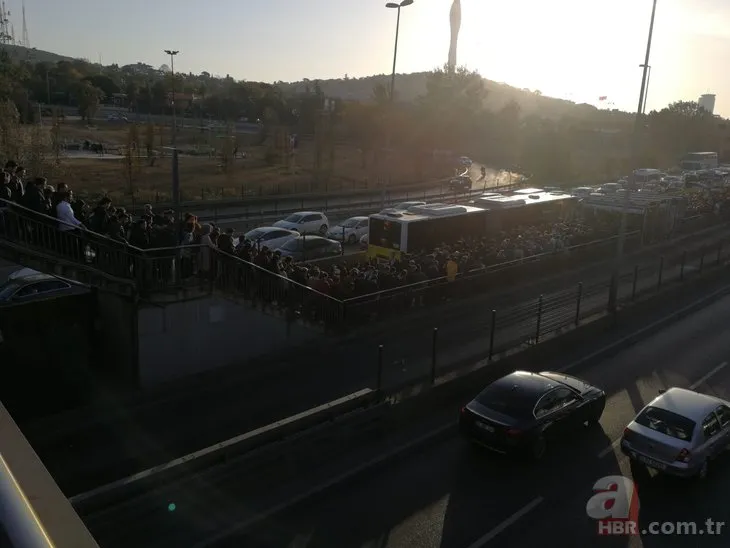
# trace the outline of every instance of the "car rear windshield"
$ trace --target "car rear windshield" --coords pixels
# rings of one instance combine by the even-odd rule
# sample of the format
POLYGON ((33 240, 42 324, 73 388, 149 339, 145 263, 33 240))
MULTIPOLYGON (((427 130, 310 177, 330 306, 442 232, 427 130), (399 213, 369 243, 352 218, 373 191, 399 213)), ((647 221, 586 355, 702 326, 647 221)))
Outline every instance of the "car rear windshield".
POLYGON ((297 223, 303 219, 304 215, 300 214, 293 214, 284 219, 285 222, 293 223, 297 223))
POLYGON ((654 407, 647 407, 635 420, 636 423, 671 437, 687 442, 691 441, 696 424, 692 420, 672 412, 662 409, 654 407))
POLYGON ((535 394, 519 388, 515 388, 513 384, 505 385, 495 383, 484 389, 475 399, 480 404, 487 408, 511 417, 520 418, 532 417, 532 413, 536 402, 535 394))

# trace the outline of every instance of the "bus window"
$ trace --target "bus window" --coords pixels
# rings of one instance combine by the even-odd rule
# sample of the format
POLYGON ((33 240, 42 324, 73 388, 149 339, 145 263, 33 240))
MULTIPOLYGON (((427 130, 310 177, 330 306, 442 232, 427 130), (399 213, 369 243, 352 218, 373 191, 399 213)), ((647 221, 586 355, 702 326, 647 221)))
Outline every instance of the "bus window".
POLYGON ((368 244, 394 250, 400 250, 401 246, 401 239, 402 227, 400 222, 380 219, 376 219, 370 218, 368 244))

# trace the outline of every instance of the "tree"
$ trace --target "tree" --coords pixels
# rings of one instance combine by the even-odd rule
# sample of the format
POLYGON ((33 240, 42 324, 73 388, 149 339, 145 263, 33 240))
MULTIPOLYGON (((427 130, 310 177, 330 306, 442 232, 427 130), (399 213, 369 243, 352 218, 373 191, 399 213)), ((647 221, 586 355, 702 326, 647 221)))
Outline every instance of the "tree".
POLYGON ((104 94, 102 90, 94 86, 88 81, 81 81, 76 86, 74 92, 74 96, 78 106, 79 114, 82 118, 90 123, 96 114, 104 94))

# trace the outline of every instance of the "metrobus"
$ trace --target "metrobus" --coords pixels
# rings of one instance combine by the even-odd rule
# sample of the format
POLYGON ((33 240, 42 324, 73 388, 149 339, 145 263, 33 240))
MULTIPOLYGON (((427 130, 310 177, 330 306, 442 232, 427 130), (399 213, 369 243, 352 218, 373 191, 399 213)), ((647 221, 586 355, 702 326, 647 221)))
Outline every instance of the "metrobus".
POLYGON ((578 203, 575 198, 567 194, 539 191, 533 194, 486 195, 474 201, 473 205, 430 204, 413 207, 405 212, 388 212, 370 215, 367 256, 375 258, 400 258, 402 253, 429 252, 443 243, 450 244, 464 238, 477 238, 522 225, 533 225, 542 222, 566 217, 573 210, 569 206, 578 203))
POLYGON ((697 171, 715 169, 718 167, 718 154, 715 152, 696 152, 692 153, 688 153, 680 164, 681 168, 686 171, 697 171))

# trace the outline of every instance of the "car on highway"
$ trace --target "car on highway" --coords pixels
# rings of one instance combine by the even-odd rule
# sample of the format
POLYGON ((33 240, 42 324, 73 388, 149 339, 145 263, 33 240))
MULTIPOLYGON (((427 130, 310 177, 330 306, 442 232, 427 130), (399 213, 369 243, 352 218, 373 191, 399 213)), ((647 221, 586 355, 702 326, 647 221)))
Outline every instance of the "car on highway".
POLYGON ((710 462, 730 447, 730 402, 691 390, 673 387, 665 391, 643 408, 625 429, 621 441, 621 451, 634 462, 668 475, 704 479, 707 475, 710 462))
POLYGON ((28 268, 24 268, 10 274, 6 282, 0 285, 0 305, 20 304, 52 298, 89 293, 90 289, 84 285, 73 281, 39 272, 28 268))
POLYGON ((365 216, 354 216, 330 228, 327 235, 328 239, 336 240, 345 243, 354 244, 358 242, 362 237, 368 233, 369 218, 365 216))
POLYGON ((342 244, 337 241, 314 235, 307 235, 300 238, 290 240, 276 250, 280 252, 282 256, 291 258, 297 261, 307 261, 314 260, 342 255, 342 244))
POLYGON ((472 189, 472 181, 470 177, 466 176, 459 176, 453 178, 449 180, 448 186, 451 191, 468 191, 472 189))
POLYGON ((329 222, 326 216, 322 212, 306 211, 293 213, 284 219, 274 223, 273 227, 282 228, 295 231, 304 234, 315 234, 326 235, 329 227, 329 222))
POLYGON ((459 162, 461 166, 466 167, 471 167, 473 163, 473 162, 470 158, 466 156, 463 156, 459 158, 459 162))
POLYGON ((260 247, 266 246, 270 249, 276 249, 282 246, 291 239, 295 239, 300 237, 299 232, 283 228, 275 227, 259 227, 244 234, 244 239, 249 241, 253 246, 260 247))
POLYGON ((461 410, 458 423, 462 434, 468 441, 498 453, 526 455, 536 460, 541 459, 546 452, 549 443, 568 441, 587 424, 595 424, 600 420, 606 403, 606 396, 604 391, 580 379, 560 373, 548 372, 535 373, 522 371, 516 371, 491 383, 461 410))

